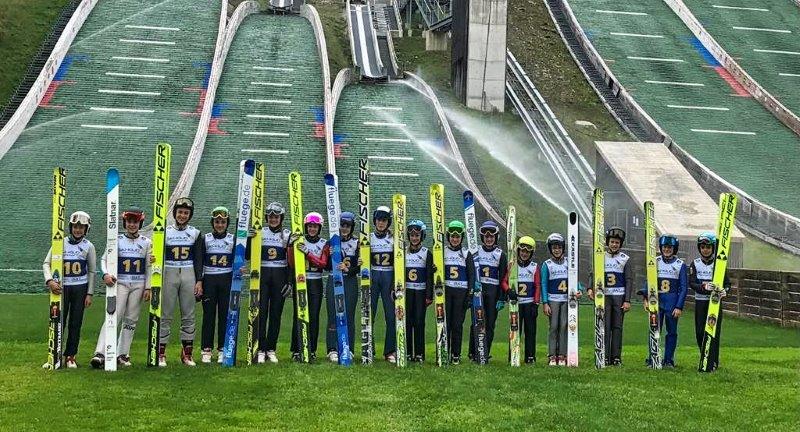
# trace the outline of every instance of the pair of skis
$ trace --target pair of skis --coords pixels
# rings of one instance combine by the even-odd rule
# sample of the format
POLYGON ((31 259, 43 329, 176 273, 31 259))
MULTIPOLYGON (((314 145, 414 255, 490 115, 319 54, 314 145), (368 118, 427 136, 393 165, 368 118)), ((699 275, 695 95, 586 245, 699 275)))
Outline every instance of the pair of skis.
POLYGON ((515 294, 509 301, 509 361, 511 366, 520 367, 520 343, 519 320, 519 305, 516 295, 518 291, 518 272, 519 268, 517 260, 517 243, 516 212, 514 206, 509 206, 507 212, 507 252, 509 265, 508 274, 508 282, 509 290, 515 294))
POLYGON ((254 191, 254 181, 257 165, 253 160, 245 160, 240 163, 240 171, 238 187, 236 231, 235 237, 234 256, 232 267, 232 280, 224 340, 223 357, 222 365, 228 367, 234 366, 236 361, 239 320, 240 302, 243 280, 241 272, 245 259, 247 237, 250 226, 251 209, 253 205, 254 191))
POLYGON ((478 231, 474 199, 474 195, 472 191, 468 190, 463 193, 463 201, 465 218, 466 234, 468 249, 473 258, 475 270, 475 276, 474 287, 472 287, 472 319, 473 333, 475 351, 473 360, 482 365, 487 363, 486 328, 485 314, 480 277, 480 262, 478 258, 479 243, 478 242, 478 231))
POLYGON ((395 308, 395 318, 397 347, 396 352, 396 363, 398 367, 405 367, 407 364, 406 341, 405 278, 406 208, 406 196, 402 194, 394 194, 392 201, 392 211, 395 217, 394 232, 394 286, 395 308))
MULTIPOLYGON (((63 281, 64 264, 63 260, 66 216, 66 172, 64 168, 56 167, 53 172, 52 219, 51 242, 51 258, 52 280, 60 285, 63 281)), ((48 357, 44 367, 50 370, 56 370, 62 368, 63 352, 63 331, 62 296, 51 291, 49 297, 48 357)))
POLYGON ((719 214, 716 230, 718 241, 712 279, 712 287, 701 350, 701 355, 698 370, 702 372, 712 372, 716 366, 710 363, 709 359, 711 347, 717 337, 717 328, 721 311, 721 298, 723 294, 725 274, 727 267, 738 197, 732 193, 724 193, 720 195, 719 214))
POLYGON ((326 205, 328 212, 328 218, 330 241, 331 274, 333 285, 334 304, 337 338, 338 361, 340 365, 347 366, 352 365, 352 355, 348 332, 345 298, 344 279, 340 267, 343 258, 341 246, 340 227, 340 217, 341 213, 337 177, 333 174, 325 174, 326 205))
POLYGON ((262 245, 266 183, 266 174, 264 165, 257 162, 254 173, 250 228, 255 233, 251 240, 250 257, 249 265, 250 271, 248 317, 247 353, 246 364, 251 365, 257 361, 259 332, 258 321, 259 316, 261 253, 262 245))

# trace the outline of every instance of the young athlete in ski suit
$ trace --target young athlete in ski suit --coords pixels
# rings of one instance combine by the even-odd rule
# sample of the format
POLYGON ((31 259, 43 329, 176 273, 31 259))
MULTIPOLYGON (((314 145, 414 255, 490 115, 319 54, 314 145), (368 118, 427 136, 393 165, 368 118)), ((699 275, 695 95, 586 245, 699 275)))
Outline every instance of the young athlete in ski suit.
POLYGON ((59 284, 52 278, 51 259, 52 249, 48 251, 43 263, 43 269, 45 284, 50 291, 56 294, 62 294, 62 320, 67 323, 67 332, 66 345, 63 353, 67 368, 77 368, 76 358, 84 313, 84 308, 91 306, 96 274, 96 251, 94 246, 86 237, 91 227, 91 220, 88 214, 82 211, 77 211, 72 214, 69 219, 68 231, 69 235, 64 243, 63 260, 63 269, 59 272, 62 278, 59 284))
MULTIPOLYGON (((315 361, 319 334, 319 318, 323 296, 323 271, 326 265, 322 252, 327 241, 319 236, 325 220, 319 212, 311 212, 304 217, 304 229, 305 235, 299 247, 301 252, 305 254, 307 267, 306 273, 309 319, 308 349, 310 361, 315 361)), ((291 343, 292 359, 300 362, 302 348, 300 344, 297 311, 296 306, 293 310, 294 316, 291 343)), ((289 255, 289 264, 293 269, 294 263, 294 256, 292 251, 289 255)), ((294 299, 296 305, 297 297, 295 289, 294 299)))
POLYGON ((202 354, 200 359, 204 363, 211 363, 215 342, 214 334, 217 330, 216 345, 218 363, 223 362, 223 354, 224 340, 232 279, 232 268, 235 239, 234 235, 227 232, 230 220, 230 214, 226 207, 219 206, 213 209, 211 213, 212 232, 208 233, 201 237, 201 242, 198 248, 201 252, 203 265, 203 273, 200 280, 202 284, 202 297, 203 317, 201 341, 202 354))
MULTIPOLYGON (((565 250, 565 242, 563 236, 558 233, 552 233, 547 240, 547 246, 551 257, 542 264, 540 271, 543 287, 542 291, 543 311, 549 317, 548 362, 549 366, 566 366, 567 342, 568 300, 568 264, 564 254, 565 250)), ((579 299, 582 295, 583 287, 580 283, 575 296, 579 299)))
MULTIPOLYGON (((696 258, 689 266, 688 275, 689 285, 695 292, 695 331, 698 348, 702 351, 711 293, 716 251, 718 242, 715 233, 701 233, 697 240, 697 244, 700 257, 696 258)), ((717 316, 715 336, 711 343, 708 359, 709 371, 717 370, 719 363, 719 341, 721 337, 722 323, 722 310, 717 316)), ((723 285, 728 287, 727 276, 723 285)))
POLYGON ((172 322, 176 305, 180 304, 181 324, 180 338, 182 346, 180 361, 187 366, 195 366, 193 355, 193 344, 195 332, 195 302, 202 294, 203 255, 199 245, 202 240, 201 231, 188 224, 193 215, 194 204, 191 199, 183 197, 177 199, 172 211, 175 224, 167 226, 165 234, 164 268, 162 298, 162 316, 160 333, 158 366, 166 367, 166 348, 170 338, 172 322))
POLYGON ((532 257, 536 247, 536 241, 528 236, 523 236, 518 240, 517 253, 518 275, 518 285, 516 295, 509 285, 508 271, 502 285, 503 290, 507 292, 510 299, 515 295, 518 302, 521 325, 525 343, 525 363, 532 364, 536 362, 536 335, 538 311, 538 307, 541 300, 541 276, 538 265, 532 257))
MULTIPOLYGON (((130 353, 130 348, 141 310, 142 300, 146 302, 150 300, 150 283, 151 265, 154 259, 152 252, 152 241, 139 233, 145 219, 144 211, 137 207, 130 207, 122 212, 121 218, 123 222, 124 233, 118 235, 118 261, 116 282, 117 286, 116 304, 117 316, 117 325, 123 323, 119 334, 117 350, 117 363, 123 366, 131 366, 130 353)), ((99 334, 94 356, 91 360, 91 365, 95 368, 102 368, 104 363, 105 332, 105 320, 99 334)), ((113 286, 115 279, 109 272, 106 262, 106 253, 101 260, 101 269, 105 286, 113 286)))
MULTIPOLYGON (((498 246, 500 227, 493 221, 489 220, 483 223, 479 230, 482 243, 475 258, 480 264, 479 275, 482 291, 485 315, 486 337, 486 355, 487 361, 491 358, 490 354, 498 313, 505 306, 507 293, 501 290, 500 284, 503 279, 507 277, 508 267, 507 257, 504 251, 498 246)), ((469 354, 471 359, 477 360, 474 334, 471 328, 469 354)))
POLYGON ((463 328, 466 312, 472 304, 472 290, 474 286, 475 270, 472 254, 463 245, 465 226, 461 221, 455 220, 449 223, 447 227, 447 245, 444 249, 445 299, 445 310, 448 345, 450 352, 452 364, 459 364, 462 347, 463 328))
POLYGON ((406 343, 408 360, 418 362, 424 362, 425 356, 425 334, 426 308, 433 302, 433 254, 428 248, 422 245, 426 234, 426 225, 420 220, 411 220, 407 225, 407 236, 409 244, 405 252, 405 267, 406 271, 405 280, 406 286, 405 297, 406 319, 406 343))
MULTIPOLYGON (((355 215, 351 212, 341 212, 340 220, 341 262, 339 268, 342 272, 345 296, 345 308, 348 331, 348 345, 352 351, 354 340, 356 306, 358 302, 360 264, 359 260, 358 239, 353 234, 355 223, 355 215)), ((329 360, 336 364, 339 360, 337 337, 336 314, 334 300, 334 289, 333 278, 331 274, 328 279, 328 285, 326 289, 326 304, 328 320, 326 338, 326 345, 329 360)), ((332 271, 331 247, 329 242, 323 251, 323 255, 327 261, 326 269, 330 272, 332 271)))
MULTIPOLYGON (((633 293, 633 277, 628 264, 629 256, 621 251, 625 238, 625 231, 618 227, 612 227, 605 232, 606 251, 604 264, 605 324, 605 357, 606 365, 618 366, 622 364, 621 357, 624 314, 630 309, 630 300, 633 293)), ((589 298, 594 299, 594 292, 591 288, 591 282, 588 292, 589 298)), ((593 280, 591 274, 589 280, 593 280)))
POLYGON ((396 363, 396 331, 395 312, 393 296, 394 288, 394 268, 393 263, 394 249, 394 240, 390 229, 392 221, 391 210, 385 206, 379 206, 373 213, 373 219, 374 231, 370 234, 371 264, 370 282, 371 286, 371 306, 373 326, 375 322, 375 316, 377 309, 378 300, 381 299, 383 307, 385 322, 385 341, 383 353, 386 360, 391 363, 396 363))
MULTIPOLYGON (((263 363, 267 360, 271 363, 278 363, 276 352, 277 342, 279 335, 282 314, 286 298, 292 295, 291 284, 294 278, 294 274, 289 268, 287 253, 292 240, 290 230, 282 228, 286 210, 283 205, 277 202, 273 202, 266 206, 265 212, 267 224, 262 228, 262 235, 258 329, 258 344, 257 363, 263 363)), ((248 241, 248 257, 250 252, 248 241)))
MULTIPOLYGON (((675 367, 674 354, 677 346, 678 332, 678 320, 681 315, 687 293, 688 283, 688 271, 684 262, 676 256, 679 248, 679 242, 677 236, 666 234, 659 237, 659 247, 661 254, 656 257, 656 261, 658 276, 657 283, 659 294, 659 327, 666 326, 667 334, 665 340, 663 367, 675 367)), ((640 293, 645 299, 645 309, 647 308, 646 295, 646 286, 640 293)), ((649 364, 650 358, 645 361, 649 364)))

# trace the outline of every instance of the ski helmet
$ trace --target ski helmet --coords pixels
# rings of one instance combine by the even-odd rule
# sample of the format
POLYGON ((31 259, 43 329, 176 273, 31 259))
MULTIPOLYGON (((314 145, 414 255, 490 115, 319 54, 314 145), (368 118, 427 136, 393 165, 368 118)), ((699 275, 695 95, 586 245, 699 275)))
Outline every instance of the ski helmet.
POLYGON ((548 236, 547 241, 547 246, 548 250, 552 255, 552 247, 555 245, 560 245, 562 249, 565 249, 565 243, 564 239, 562 235, 558 233, 553 233, 548 236))
POLYGON ((518 249, 523 249, 533 253, 536 247, 536 241, 532 237, 528 236, 522 236, 518 241, 518 249))
POLYGON ((408 222, 407 227, 407 234, 410 238, 411 231, 419 231, 421 235, 421 241, 424 241, 426 236, 426 230, 427 228, 423 221, 415 219, 408 222))
POLYGON ((350 212, 342 212, 340 216, 340 224, 348 224, 352 227, 356 226, 355 225, 355 217, 354 213, 350 212))
POLYGON ((499 226, 495 222, 491 220, 486 220, 481 226, 479 230, 482 238, 487 235, 491 235, 497 237, 499 233, 499 226))
POLYGON ((83 235, 88 235, 89 231, 91 227, 91 219, 87 212, 80 211, 76 211, 70 215, 69 222, 69 232, 71 236, 72 225, 76 224, 85 225, 86 227, 85 234, 83 235))
POLYGON ((391 226, 392 222, 392 214, 390 208, 386 206, 378 206, 373 213, 373 225, 377 219, 388 219, 388 225, 391 226))
POLYGON ((143 228, 143 223, 145 219, 144 211, 140 208, 135 206, 131 206, 126 209, 122 213, 121 217, 123 221, 131 220, 139 222, 139 229, 143 228))
POLYGON ((673 255, 677 255, 679 247, 679 242, 678 238, 674 235, 670 234, 663 234, 659 239, 659 251, 664 246, 673 246, 673 255))
POLYGON ((310 212, 305 216, 304 221, 304 226, 306 226, 310 224, 315 224, 319 225, 321 230, 323 223, 324 225, 324 219, 322 215, 320 213, 316 212, 310 212))
POLYGON ((270 202, 265 209, 265 214, 268 216, 272 215, 276 215, 280 216, 281 223, 283 222, 285 214, 285 209, 283 205, 278 202, 270 202))
POLYGON ((465 229, 464 223, 458 220, 452 220, 447 226, 447 233, 448 237, 452 235, 457 235, 463 237, 465 229))
POLYGON ((177 199, 174 205, 172 210, 172 214, 173 218, 176 218, 177 210, 180 208, 184 208, 189 210, 189 220, 191 220, 193 214, 194 204, 190 198, 186 197, 182 197, 177 199))
POLYGON ((226 222, 226 228, 227 230, 230 220, 230 216, 229 211, 226 207, 222 206, 218 206, 213 209, 211 213, 211 222, 213 228, 213 223, 215 219, 224 219, 226 222))
POLYGON ((605 236, 605 243, 607 247, 611 238, 616 238, 620 240, 620 245, 621 247, 624 243, 626 235, 625 231, 621 227, 613 226, 606 231, 605 236))
POLYGON ((704 232, 699 235, 697 239, 698 253, 700 250, 700 246, 704 244, 711 245, 713 250, 715 251, 717 244, 717 238, 715 234, 710 232, 704 232))

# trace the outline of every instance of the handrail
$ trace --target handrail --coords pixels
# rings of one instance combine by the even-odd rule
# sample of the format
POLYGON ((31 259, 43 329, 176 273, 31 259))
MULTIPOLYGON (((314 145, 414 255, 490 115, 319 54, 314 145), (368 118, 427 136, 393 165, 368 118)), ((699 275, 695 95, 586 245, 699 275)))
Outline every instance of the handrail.
POLYGON ((71 45, 79 31, 99 0, 83 0, 76 9, 63 31, 36 80, 15 112, 6 124, 0 131, 0 159, 2 159, 23 131, 35 112, 55 76, 71 45))
POLYGON ((525 91, 529 98, 543 118, 563 149, 579 172, 585 183, 590 185, 594 184, 595 179, 595 175, 594 171, 580 150, 571 138, 561 123, 552 111, 544 98, 539 92, 534 84, 520 64, 519 64, 511 51, 507 49, 507 65, 525 91))
POLYGON ((692 13, 682 0, 663 0, 715 58, 754 98, 780 121, 795 133, 800 135, 800 117, 787 108, 745 71, 736 61, 733 57, 728 54, 692 13))
POLYGON ((335 173, 335 157, 333 145, 333 109, 331 91, 331 78, 326 39, 319 15, 316 9, 311 5, 303 4, 300 9, 300 14, 310 22, 313 28, 317 42, 317 47, 322 73, 324 100, 324 119, 326 154, 326 165, 328 173, 335 173))
POLYGON ((358 67, 355 51, 356 50, 355 41, 353 33, 353 26, 351 16, 351 4, 350 0, 346 0, 345 8, 345 12, 347 25, 348 35, 350 43, 352 59, 352 64, 356 67, 358 67))

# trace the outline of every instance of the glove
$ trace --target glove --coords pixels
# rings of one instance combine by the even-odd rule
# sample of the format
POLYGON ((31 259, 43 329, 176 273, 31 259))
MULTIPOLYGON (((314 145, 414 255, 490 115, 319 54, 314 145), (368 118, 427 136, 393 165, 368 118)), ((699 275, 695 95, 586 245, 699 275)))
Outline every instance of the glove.
POLYGON ((506 302, 502 300, 498 300, 496 304, 496 307, 497 311, 501 311, 505 306, 505 304, 506 302))
POLYGON ((298 248, 302 253, 307 254, 308 252, 308 248, 305 242, 300 242, 298 246, 298 248))
POLYGON ((291 296, 293 291, 293 288, 291 284, 287 283, 282 287, 281 291, 281 295, 285 298, 287 298, 291 296))
POLYGON ((512 301, 516 301, 518 298, 517 292, 513 290, 509 290, 507 294, 508 299, 512 301))
POLYGON ((249 228, 247 237, 250 238, 254 237, 256 234, 256 232, 254 228, 249 228))
POLYGON ((463 306, 465 313, 470 309, 471 309, 472 304, 471 297, 468 296, 465 300, 463 306))
POLYGON ((433 303, 433 300, 430 298, 426 298, 425 301, 425 306, 428 307, 433 303))
POLYGON ((290 234, 289 241, 289 245, 293 245, 301 236, 299 233, 294 232, 290 234))

